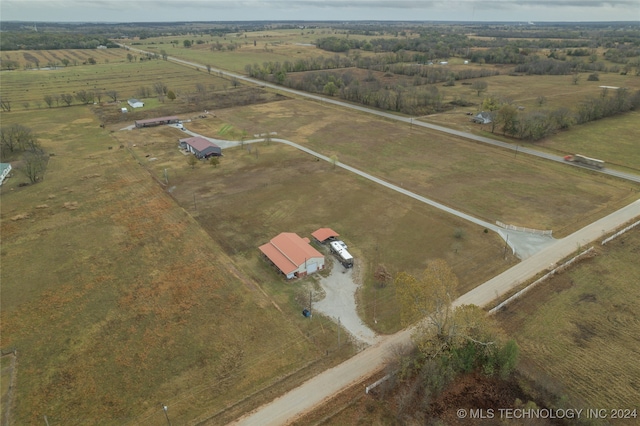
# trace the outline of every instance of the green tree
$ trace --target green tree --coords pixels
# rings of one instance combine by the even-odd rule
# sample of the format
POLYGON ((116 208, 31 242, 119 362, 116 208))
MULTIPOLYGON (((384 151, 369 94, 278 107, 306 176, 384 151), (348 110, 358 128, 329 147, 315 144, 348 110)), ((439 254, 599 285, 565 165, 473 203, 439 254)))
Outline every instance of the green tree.
POLYGON ((183 42, 183 46, 186 48, 190 48, 192 46, 192 42, 189 40, 184 40, 183 42))
POLYGON ((168 99, 173 101, 174 99, 175 101, 176 97, 175 93, 171 90, 169 90, 166 95, 168 99))
POLYGON ((220 161, 218 156, 211 156, 209 160, 209 164, 213 166, 215 169, 219 165, 220 161))
POLYGON ((198 162, 198 159, 193 155, 189 154, 191 155, 187 155, 187 163, 193 170, 198 162))
POLYGON ((338 87, 336 86, 334 82, 331 81, 324 85, 323 92, 326 94, 330 96, 334 96, 337 91, 338 91, 338 87))

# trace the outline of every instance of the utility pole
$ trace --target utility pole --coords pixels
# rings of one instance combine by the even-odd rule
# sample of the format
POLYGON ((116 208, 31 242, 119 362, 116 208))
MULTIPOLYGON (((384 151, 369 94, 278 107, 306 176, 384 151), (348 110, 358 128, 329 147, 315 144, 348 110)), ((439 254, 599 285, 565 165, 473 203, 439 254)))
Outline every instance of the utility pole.
POLYGON ((164 172, 165 182, 168 186, 168 177, 167 170, 165 167, 164 172))
POLYGON ((340 333, 341 325, 340 318, 338 318, 338 350, 340 347, 340 333))
POLYGON ((312 318, 312 290, 310 290, 309 301, 309 310, 310 318, 312 318))
POLYGON ((167 421, 168 425, 171 426, 171 423, 168 416, 168 407, 166 405, 162 404, 161 405, 163 410, 167 421))
POLYGON ((194 208, 194 210, 197 210, 196 200, 196 196, 194 192, 193 196, 194 208))
POLYGON ((504 253, 503 255, 506 260, 506 255, 508 244, 509 234, 507 234, 507 236, 505 244, 504 253))

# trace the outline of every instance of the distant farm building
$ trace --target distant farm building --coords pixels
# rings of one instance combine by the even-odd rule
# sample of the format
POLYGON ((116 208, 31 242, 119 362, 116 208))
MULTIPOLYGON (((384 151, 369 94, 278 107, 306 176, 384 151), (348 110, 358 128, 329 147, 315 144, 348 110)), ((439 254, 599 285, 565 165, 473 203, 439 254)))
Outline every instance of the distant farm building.
POLYGON ((325 260, 323 255, 311 246, 308 238, 302 238, 294 233, 281 233, 259 248, 268 260, 272 263, 289 279, 306 276, 324 268, 325 264, 325 260))
POLYGON ((136 120, 135 125, 136 128, 149 127, 168 124, 174 124, 179 122, 179 118, 176 116, 166 116, 168 117, 150 118, 152 119, 136 120))
POLYGON ((189 137, 191 138, 180 139, 179 142, 180 147, 187 150, 195 155, 198 159, 205 159, 214 156, 222 156, 222 152, 221 148, 217 145, 213 143, 208 140, 201 137, 189 137))
POLYGON ((136 99, 130 99, 129 98, 128 103, 132 108, 140 108, 144 107, 144 102, 141 101, 136 99))
POLYGON ((488 112, 480 112, 473 117, 472 120, 474 123, 483 124, 488 124, 492 122, 492 118, 490 113, 488 112))
POLYGON ((12 169, 12 167, 10 163, 0 163, 0 186, 1 186, 5 179, 9 174, 12 169))
POLYGON ((334 240, 335 238, 339 236, 339 234, 331 229, 329 228, 321 228, 316 231, 312 233, 312 235, 316 241, 322 244, 325 244, 326 242, 334 240))

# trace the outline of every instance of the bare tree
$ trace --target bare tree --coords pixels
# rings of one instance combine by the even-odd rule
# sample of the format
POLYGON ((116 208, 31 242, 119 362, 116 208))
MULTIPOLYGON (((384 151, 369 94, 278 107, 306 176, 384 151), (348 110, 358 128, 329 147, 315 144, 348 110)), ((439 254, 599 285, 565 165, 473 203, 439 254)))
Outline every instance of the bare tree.
POLYGON ((46 168, 48 157, 43 151, 39 150, 35 151, 28 151, 23 155, 23 159, 22 166, 23 170, 31 182, 31 183, 35 183, 41 179, 43 175, 46 168))
POLYGON ((19 124, 14 124, 6 129, 4 128, 0 129, 0 143, 3 155, 8 151, 10 153, 17 151, 32 150, 39 150, 39 144, 36 137, 29 128, 19 124))
POLYGON ((167 95, 168 93, 168 89, 167 85, 161 82, 155 82, 153 88, 157 95, 167 95))
POLYGON ((94 99, 94 93, 91 91, 79 90, 81 91, 76 92, 76 97, 78 101, 84 104, 86 104, 93 103, 94 99))
POLYGON ((116 102, 118 97, 117 91, 115 90, 108 90, 104 93, 114 102, 116 102))
POLYGON ((69 94, 60 94, 60 99, 68 106, 70 106, 73 101, 73 95, 69 94))
POLYGON ((53 101, 54 101, 52 96, 50 95, 45 95, 43 99, 44 101, 50 109, 52 107, 53 101))
POLYGON ((198 162, 198 159, 193 155, 188 155, 187 158, 187 163, 193 170, 198 162))

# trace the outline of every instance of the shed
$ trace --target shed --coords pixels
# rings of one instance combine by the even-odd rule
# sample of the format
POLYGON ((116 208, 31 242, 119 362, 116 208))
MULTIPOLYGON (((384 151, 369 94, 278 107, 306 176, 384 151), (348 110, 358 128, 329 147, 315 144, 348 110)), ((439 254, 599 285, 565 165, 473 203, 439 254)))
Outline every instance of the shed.
POLYGON ((271 263, 272 263, 289 279, 306 276, 319 270, 324 269, 324 256, 312 247, 308 238, 302 238, 294 233, 289 233, 285 232, 280 234, 272 239, 267 243, 259 247, 260 250, 271 263))
POLYGON ((339 236, 339 234, 333 230, 329 228, 320 228, 312 233, 312 235, 316 241, 317 241, 322 244, 324 244, 328 241, 330 241, 334 239, 339 236))
POLYGON ((179 118, 176 116, 165 116, 167 117, 162 117, 140 120, 135 120, 135 127, 139 128, 146 127, 150 127, 167 124, 174 124, 179 122, 179 118))
POLYGON ((133 99, 133 98, 128 100, 128 104, 133 108, 140 108, 144 107, 144 102, 140 101, 141 100, 133 99))
POLYGON ((186 149, 197 157, 201 159, 205 159, 214 156, 222 156, 222 152, 221 148, 217 145, 204 138, 200 137, 191 137, 189 138, 180 139, 179 142, 180 147, 186 149))

